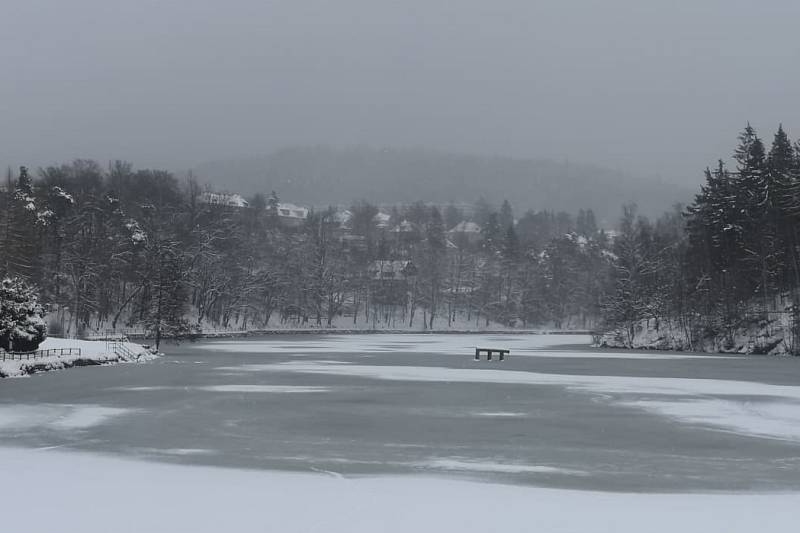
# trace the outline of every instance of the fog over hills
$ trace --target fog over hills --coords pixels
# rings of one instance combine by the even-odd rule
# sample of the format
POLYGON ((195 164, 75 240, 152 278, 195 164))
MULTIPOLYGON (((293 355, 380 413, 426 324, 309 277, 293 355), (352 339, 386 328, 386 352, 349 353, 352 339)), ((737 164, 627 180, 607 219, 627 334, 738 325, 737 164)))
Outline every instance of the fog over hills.
POLYGON ((349 203, 360 198, 377 203, 404 203, 420 200, 439 203, 458 202, 472 203, 482 196, 494 204, 508 198, 519 214, 528 209, 577 211, 582 208, 593 208, 601 221, 616 222, 623 202, 637 202, 642 213, 656 216, 676 202, 685 203, 692 198, 692 190, 677 185, 634 177, 601 167, 542 159, 524 159, 453 154, 419 149, 378 149, 366 147, 340 149, 318 146, 285 148, 266 156, 215 161, 200 165, 194 171, 199 181, 215 188, 248 195, 275 190, 283 200, 317 206, 349 203))

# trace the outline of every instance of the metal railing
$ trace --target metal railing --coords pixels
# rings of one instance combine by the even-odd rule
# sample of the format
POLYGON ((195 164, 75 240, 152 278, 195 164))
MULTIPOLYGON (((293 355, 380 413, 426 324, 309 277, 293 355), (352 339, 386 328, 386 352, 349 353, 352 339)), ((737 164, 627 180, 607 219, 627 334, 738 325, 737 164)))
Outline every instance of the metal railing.
POLYGON ((104 340, 108 341, 121 340, 126 340, 130 337, 146 337, 146 330, 137 329, 126 329, 108 329, 102 332, 96 332, 85 335, 86 340, 104 340))
POLYGON ((107 350, 111 351, 115 354, 120 357, 125 357, 129 359, 136 359, 136 354, 132 351, 125 345, 123 341, 112 340, 107 342, 107 350))
POLYGON ((50 349, 25 352, 8 352, 0 349, 0 357, 3 361, 12 360, 32 360, 55 356, 56 357, 70 356, 74 355, 81 356, 81 348, 57 348, 55 349, 50 349))

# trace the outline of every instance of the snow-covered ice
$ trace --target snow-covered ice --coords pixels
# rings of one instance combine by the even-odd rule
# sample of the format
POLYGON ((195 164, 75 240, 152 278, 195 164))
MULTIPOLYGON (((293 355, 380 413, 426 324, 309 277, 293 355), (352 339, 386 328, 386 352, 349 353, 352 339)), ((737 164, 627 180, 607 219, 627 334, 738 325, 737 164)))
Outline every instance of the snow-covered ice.
POLYGON ((168 391, 173 390, 195 390, 211 392, 254 393, 310 393, 327 392, 332 389, 329 387, 290 385, 272 385, 250 384, 224 384, 226 385, 188 386, 149 386, 127 387, 118 387, 114 390, 136 392, 168 391))
POLYGON ((83 533, 125 533, 190 531, 194 533, 233 531, 240 533, 274 531, 284 533, 362 533, 455 532, 464 533, 509 532, 676 533, 750 533, 755 530, 776 533, 796 531, 800 494, 631 494, 548 489, 409 476, 350 479, 326 475, 266 472, 128 461, 85 454, 0 448, 3 479, 13 480, 14 494, 51 494, 41 512, 17 510, 3 513, 2 530, 24 533, 51 533, 55 531, 79 531, 83 533))
POLYGON ((549 466, 506 463, 501 463, 493 461, 478 461, 455 458, 443 458, 439 459, 433 459, 420 465, 426 468, 454 471, 500 473, 528 473, 551 474, 584 475, 586 474, 580 471, 549 466))
POLYGON ((714 394, 721 395, 750 395, 783 397, 800 400, 800 386, 773 385, 755 382, 708 379, 644 377, 640 376, 608 376, 565 374, 551 374, 525 371, 486 369, 471 369, 425 366, 379 365, 332 365, 325 363, 291 361, 272 364, 246 365, 247 370, 258 371, 289 372, 354 376, 376 379, 407 381, 462 382, 541 385, 563 385, 571 388, 597 392, 633 394, 702 395, 714 394))
POLYGON ((526 413, 518 412, 475 412, 470 414, 474 416, 488 417, 509 418, 522 417, 526 416, 526 413))
POLYGON ((376 354, 387 353, 417 353, 464 356, 473 353, 476 347, 499 347, 511 349, 511 357, 539 357, 662 360, 677 360, 695 358, 718 358, 726 356, 654 352, 642 353, 624 351, 578 352, 562 348, 569 346, 584 345, 588 347, 592 341, 589 335, 561 334, 494 335, 458 334, 435 335, 427 334, 362 334, 358 335, 327 335, 298 340, 274 339, 216 341, 199 344, 200 349, 221 352, 272 354, 288 354, 301 357, 324 353, 376 354))
POLYGON ((248 365, 247 370, 255 371, 291 372, 348 376, 385 380, 462 383, 483 383, 562 386, 569 389, 603 396, 610 395, 656 396, 657 400, 622 401, 620 405, 641 408, 690 422, 715 426, 750 435, 800 440, 800 387, 741 381, 708 379, 550 374, 533 372, 489 369, 467 369, 419 366, 361 365, 333 365, 321 363, 292 361, 276 364, 248 365), (757 402, 750 400, 753 396, 761 399, 757 402), (709 397, 721 397, 709 402, 709 397))
POLYGON ((215 385, 211 386, 198 387, 199 390, 215 392, 254 393, 316 393, 329 391, 330 387, 305 386, 260 385, 215 385))
POLYGON ((148 455, 159 456, 185 456, 206 455, 210 455, 216 453, 214 450, 199 448, 136 448, 132 451, 148 455))
POLYGON ((355 334, 353 335, 327 335, 295 340, 275 339, 216 341, 198 345, 205 350, 252 353, 300 353, 307 354, 330 353, 391 353, 395 352, 418 353, 464 354, 474 350, 476 345, 489 342, 510 348, 514 354, 521 350, 525 351, 560 345, 590 345, 591 337, 584 335, 518 335, 508 334, 496 335, 452 334, 441 335, 421 334, 355 334))
POLYGON ((126 409, 95 405, 40 404, 34 405, 18 405, 0 405, 0 430, 26 430, 42 427, 55 430, 75 430, 84 429, 104 423, 113 418, 131 412, 130 408, 126 409))
POLYGON ((714 426, 737 433, 763 437, 800 441, 800 402, 762 401, 719 399, 682 399, 677 401, 644 400, 622 403, 622 405, 641 408, 685 422, 714 426))

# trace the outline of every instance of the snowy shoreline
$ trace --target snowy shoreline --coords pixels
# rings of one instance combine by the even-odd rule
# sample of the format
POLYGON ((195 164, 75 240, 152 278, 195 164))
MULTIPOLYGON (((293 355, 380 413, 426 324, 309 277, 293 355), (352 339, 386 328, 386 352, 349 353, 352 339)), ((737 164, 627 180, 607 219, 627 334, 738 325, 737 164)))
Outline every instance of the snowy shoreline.
POLYGON ((48 338, 40 346, 40 350, 76 348, 82 350, 80 355, 51 356, 28 360, 0 360, 0 378, 29 376, 33 374, 82 366, 94 366, 133 362, 142 362, 151 360, 158 357, 142 345, 128 342, 119 343, 124 347, 124 351, 114 352, 105 341, 94 341, 54 338, 48 338))
POLYGON ((786 356, 791 355, 792 332, 789 325, 780 321, 755 322, 736 328, 730 336, 722 332, 714 333, 690 332, 675 321, 667 320, 643 319, 634 324, 632 337, 622 328, 606 332, 598 336, 593 345, 598 348, 627 349, 633 350, 693 352, 727 354, 786 356))
MULTIPOLYGON (((430 330, 398 329, 348 329, 326 328, 293 328, 291 329, 266 329, 239 331, 234 330, 210 331, 194 334, 182 340, 265 336, 280 335, 377 335, 590 335, 588 330, 534 330, 512 329, 462 330, 458 329, 430 330)), ((151 337, 135 333, 126 333, 127 338, 146 339, 151 337)), ((95 338, 101 339, 102 335, 95 338)), ((170 340, 169 336, 164 339, 170 340)))

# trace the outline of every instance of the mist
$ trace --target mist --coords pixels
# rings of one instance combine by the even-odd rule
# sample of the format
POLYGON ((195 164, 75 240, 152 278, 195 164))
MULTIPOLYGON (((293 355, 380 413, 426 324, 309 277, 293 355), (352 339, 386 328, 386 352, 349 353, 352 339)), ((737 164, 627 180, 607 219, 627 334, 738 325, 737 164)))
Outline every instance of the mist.
POLYGON ((796 98, 800 91, 800 44, 795 36, 800 4, 790 0, 756 3, 733 0, 700 0, 689 2, 621 0, 556 2, 499 0, 495 2, 423 0, 381 3, 374 0, 236 1, 223 3, 207 0, 109 2, 102 0, 4 0, 0 20, 0 68, 5 76, 0 88, 0 164, 39 166, 77 158, 118 159, 181 171, 215 159, 264 154, 286 146, 301 145, 421 147, 467 154, 541 158, 595 164, 633 175, 685 184, 700 182, 703 169, 729 150, 733 137, 750 119, 767 139, 782 121, 791 134, 800 122, 796 98))

